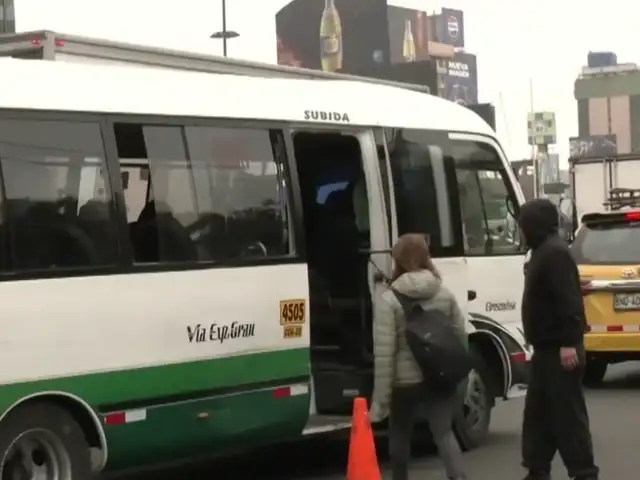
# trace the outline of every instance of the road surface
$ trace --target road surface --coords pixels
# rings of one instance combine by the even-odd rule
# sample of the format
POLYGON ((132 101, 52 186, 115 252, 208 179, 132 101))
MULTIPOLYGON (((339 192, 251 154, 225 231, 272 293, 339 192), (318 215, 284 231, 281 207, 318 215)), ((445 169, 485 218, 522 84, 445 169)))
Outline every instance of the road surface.
MULTIPOLYGON (((602 470, 602 478, 636 478, 640 469, 640 454, 637 448, 640 430, 640 363, 629 363, 610 367, 604 387, 587 391, 597 460, 602 470)), ((346 442, 314 440, 291 448, 275 448, 265 449, 250 456, 240 457, 193 468, 121 477, 127 480, 238 480, 343 480, 346 461, 346 442)), ((524 476, 519 455, 520 442, 519 435, 523 403, 520 399, 509 402, 501 403, 495 408, 490 440, 483 446, 465 455, 471 480, 518 480, 524 476)), ((437 458, 431 454, 425 454, 414 460, 412 479, 446 480, 437 458)), ((558 457, 554 466, 554 480, 564 480, 568 478, 558 457)), ((380 454, 383 471, 386 466, 386 456, 382 450, 380 454)))

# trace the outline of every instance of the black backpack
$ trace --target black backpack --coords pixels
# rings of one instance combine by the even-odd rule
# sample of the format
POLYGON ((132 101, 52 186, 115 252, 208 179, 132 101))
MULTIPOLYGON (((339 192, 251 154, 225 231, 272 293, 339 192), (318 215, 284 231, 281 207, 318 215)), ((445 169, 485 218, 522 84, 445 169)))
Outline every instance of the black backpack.
POLYGON ((456 332, 452 317, 438 309, 424 310, 419 299, 413 299, 394 290, 393 292, 403 309, 406 321, 405 337, 410 350, 422 372, 425 381, 428 385, 444 390, 454 390, 461 381, 467 377, 474 365, 472 357, 465 343, 456 332))

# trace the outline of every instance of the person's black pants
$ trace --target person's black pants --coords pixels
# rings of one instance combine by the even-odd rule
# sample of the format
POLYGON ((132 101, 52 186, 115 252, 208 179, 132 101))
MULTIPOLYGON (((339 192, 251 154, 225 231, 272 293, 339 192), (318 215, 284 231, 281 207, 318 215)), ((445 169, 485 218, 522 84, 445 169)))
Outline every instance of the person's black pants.
POLYGON ((558 349, 535 351, 531 363, 531 374, 525 404, 522 437, 523 465, 533 474, 543 477, 550 473, 551 463, 558 450, 571 478, 597 479, 599 469, 594 463, 594 456, 587 409, 582 389, 582 382, 585 360, 584 350, 579 349, 580 366, 570 371, 565 370, 561 363, 558 349))

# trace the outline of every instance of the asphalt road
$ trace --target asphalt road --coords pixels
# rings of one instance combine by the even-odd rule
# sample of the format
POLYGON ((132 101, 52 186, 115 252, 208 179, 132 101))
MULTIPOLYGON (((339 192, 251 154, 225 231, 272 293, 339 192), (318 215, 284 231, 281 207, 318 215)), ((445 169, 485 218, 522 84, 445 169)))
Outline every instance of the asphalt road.
MULTIPOLYGON (((597 461, 602 471, 602 478, 636 478, 640 469, 640 455, 637 448, 640 429, 640 361, 610 367, 605 384, 600 388, 587 391, 597 461)), ((191 468, 126 477, 126 480, 235 480, 241 478, 248 480, 343 480, 346 461, 346 442, 338 441, 314 440, 289 448, 269 448, 254 453, 249 456, 239 457, 191 468)), ((520 445, 519 433, 523 403, 520 399, 499 404, 494 411, 491 436, 488 442, 478 449, 465 455, 471 480, 518 480, 524 476, 521 468, 519 451, 520 445)), ((437 458, 432 454, 425 454, 414 459, 412 476, 417 479, 446 480, 437 458)), ((560 461, 557 457, 554 467, 554 480, 564 480, 568 478, 560 461)), ((382 451, 381 464, 384 471, 387 461, 382 451)), ((380 445, 380 450, 384 450, 384 445, 380 445)))

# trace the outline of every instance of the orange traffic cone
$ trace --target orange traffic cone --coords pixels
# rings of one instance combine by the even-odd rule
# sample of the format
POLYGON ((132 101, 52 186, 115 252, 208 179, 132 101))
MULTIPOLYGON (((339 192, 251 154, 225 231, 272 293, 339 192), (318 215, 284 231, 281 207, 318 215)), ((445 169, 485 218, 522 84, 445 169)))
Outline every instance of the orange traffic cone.
POLYGON ((364 398, 359 397, 354 400, 352 424, 350 439, 346 480, 381 480, 381 476, 376 453, 374 439, 370 422, 368 416, 367 400, 364 398))

